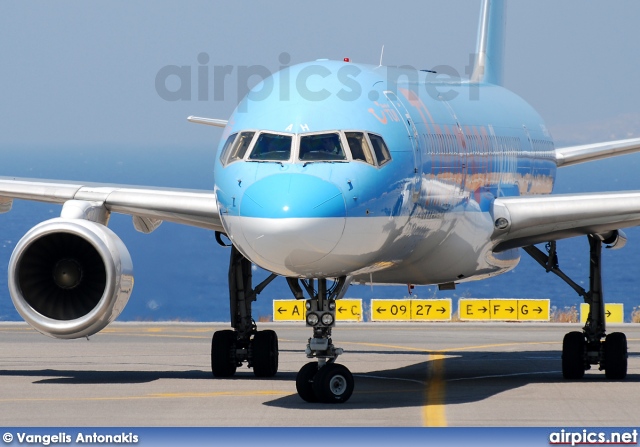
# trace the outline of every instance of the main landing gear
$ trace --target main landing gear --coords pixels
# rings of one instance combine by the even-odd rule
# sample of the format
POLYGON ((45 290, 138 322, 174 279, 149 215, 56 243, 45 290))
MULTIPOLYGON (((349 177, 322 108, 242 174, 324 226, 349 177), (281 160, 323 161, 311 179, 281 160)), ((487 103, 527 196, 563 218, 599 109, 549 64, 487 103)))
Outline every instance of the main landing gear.
POLYGON ((307 326, 313 328, 313 336, 309 339, 306 351, 307 357, 318 359, 304 365, 297 374, 296 381, 296 388, 300 397, 307 402, 336 403, 345 403, 351 396, 354 389, 354 379, 350 371, 344 366, 335 362, 338 356, 342 354, 343 350, 334 346, 331 337, 331 330, 335 326, 336 310, 336 299, 342 298, 351 280, 341 276, 331 287, 327 289, 327 279, 319 279, 317 293, 314 288, 314 280, 299 280, 291 278, 287 279, 289 286, 297 299, 304 299, 301 283, 311 298, 305 302, 307 326))
POLYGON ((252 285, 252 278, 251 263, 232 245, 230 259, 229 278, 231 321, 232 330, 216 331, 213 336, 211 350, 211 363, 213 375, 217 377, 229 377, 234 375, 238 366, 245 362, 252 368, 255 375, 259 377, 273 377, 278 371, 278 342, 276 333, 271 330, 258 331, 251 312, 251 305, 258 295, 278 275, 272 274, 253 290, 252 285))
POLYGON ((549 272, 554 273, 569 285, 582 297, 589 306, 589 313, 586 324, 581 332, 576 331, 566 334, 563 341, 562 360, 562 370, 564 378, 574 380, 582 378, 586 370, 590 369, 592 365, 599 365, 599 369, 605 371, 606 378, 612 380, 621 380, 625 378, 627 373, 627 342, 625 334, 616 331, 606 336, 603 291, 601 273, 602 247, 603 242, 607 243, 610 241, 600 235, 589 235, 590 255, 590 291, 586 291, 563 273, 559 268, 558 263, 555 242, 550 242, 547 246, 548 255, 544 253, 533 245, 522 248, 549 272))

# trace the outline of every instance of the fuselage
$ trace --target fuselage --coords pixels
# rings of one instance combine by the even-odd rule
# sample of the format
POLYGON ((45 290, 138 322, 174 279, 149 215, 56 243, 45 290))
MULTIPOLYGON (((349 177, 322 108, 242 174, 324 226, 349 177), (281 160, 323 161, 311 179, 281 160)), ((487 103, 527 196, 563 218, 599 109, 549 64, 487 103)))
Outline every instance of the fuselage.
POLYGON ((493 200, 497 197, 552 193, 556 169, 553 142, 540 116, 523 100, 503 87, 441 79, 437 74, 332 61, 317 61, 286 68, 260 83, 243 99, 227 124, 217 152, 215 168, 216 195, 224 228, 231 240, 246 257, 263 268, 284 276, 306 278, 352 276, 356 282, 435 284, 466 281, 503 273, 516 265, 520 257, 517 249, 495 254, 491 240, 495 222, 491 214, 493 200))

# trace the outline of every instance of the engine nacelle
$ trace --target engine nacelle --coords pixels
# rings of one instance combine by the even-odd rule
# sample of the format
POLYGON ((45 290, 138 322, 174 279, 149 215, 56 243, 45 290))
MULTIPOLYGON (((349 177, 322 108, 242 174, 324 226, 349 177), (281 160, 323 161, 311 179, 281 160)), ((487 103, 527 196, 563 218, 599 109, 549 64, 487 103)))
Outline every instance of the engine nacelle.
POLYGON ((116 318, 124 308, 131 294, 134 282, 132 262, 128 251, 121 239, 106 226, 88 220, 56 218, 41 223, 30 230, 17 244, 10 259, 8 284, 13 303, 20 314, 30 325, 40 332, 51 337, 67 339, 89 336, 101 330, 116 318))
POLYGON ((625 233, 621 230, 615 230, 608 233, 599 235, 605 245, 607 249, 613 249, 615 250, 623 248, 627 242, 627 237, 625 233))

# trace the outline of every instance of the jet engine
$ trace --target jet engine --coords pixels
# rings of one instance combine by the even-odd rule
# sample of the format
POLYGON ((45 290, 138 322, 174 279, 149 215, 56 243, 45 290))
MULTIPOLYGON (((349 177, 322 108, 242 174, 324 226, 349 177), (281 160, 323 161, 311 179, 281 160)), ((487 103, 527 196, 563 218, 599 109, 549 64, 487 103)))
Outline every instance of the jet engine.
POLYGON ((606 248, 615 250, 623 248, 627 242, 627 237, 625 233, 621 230, 616 230, 603 234, 599 235, 605 245, 606 243, 606 248))
POLYGON ((116 318, 124 308, 130 296, 134 284, 132 262, 128 250, 118 236, 104 225, 89 220, 56 218, 41 223, 30 230, 17 244, 10 259, 8 284, 13 303, 20 314, 30 325, 40 332, 51 337, 67 339, 89 336, 101 330, 116 318))

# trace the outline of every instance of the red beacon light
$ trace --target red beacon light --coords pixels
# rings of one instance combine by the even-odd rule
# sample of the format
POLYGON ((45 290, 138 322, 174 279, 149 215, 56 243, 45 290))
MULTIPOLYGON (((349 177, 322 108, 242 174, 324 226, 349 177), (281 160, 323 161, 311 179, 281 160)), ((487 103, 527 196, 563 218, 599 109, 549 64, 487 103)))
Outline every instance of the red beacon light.
POLYGON ((346 57, 342 60, 345 62, 350 62, 350 58, 348 57, 346 57))

